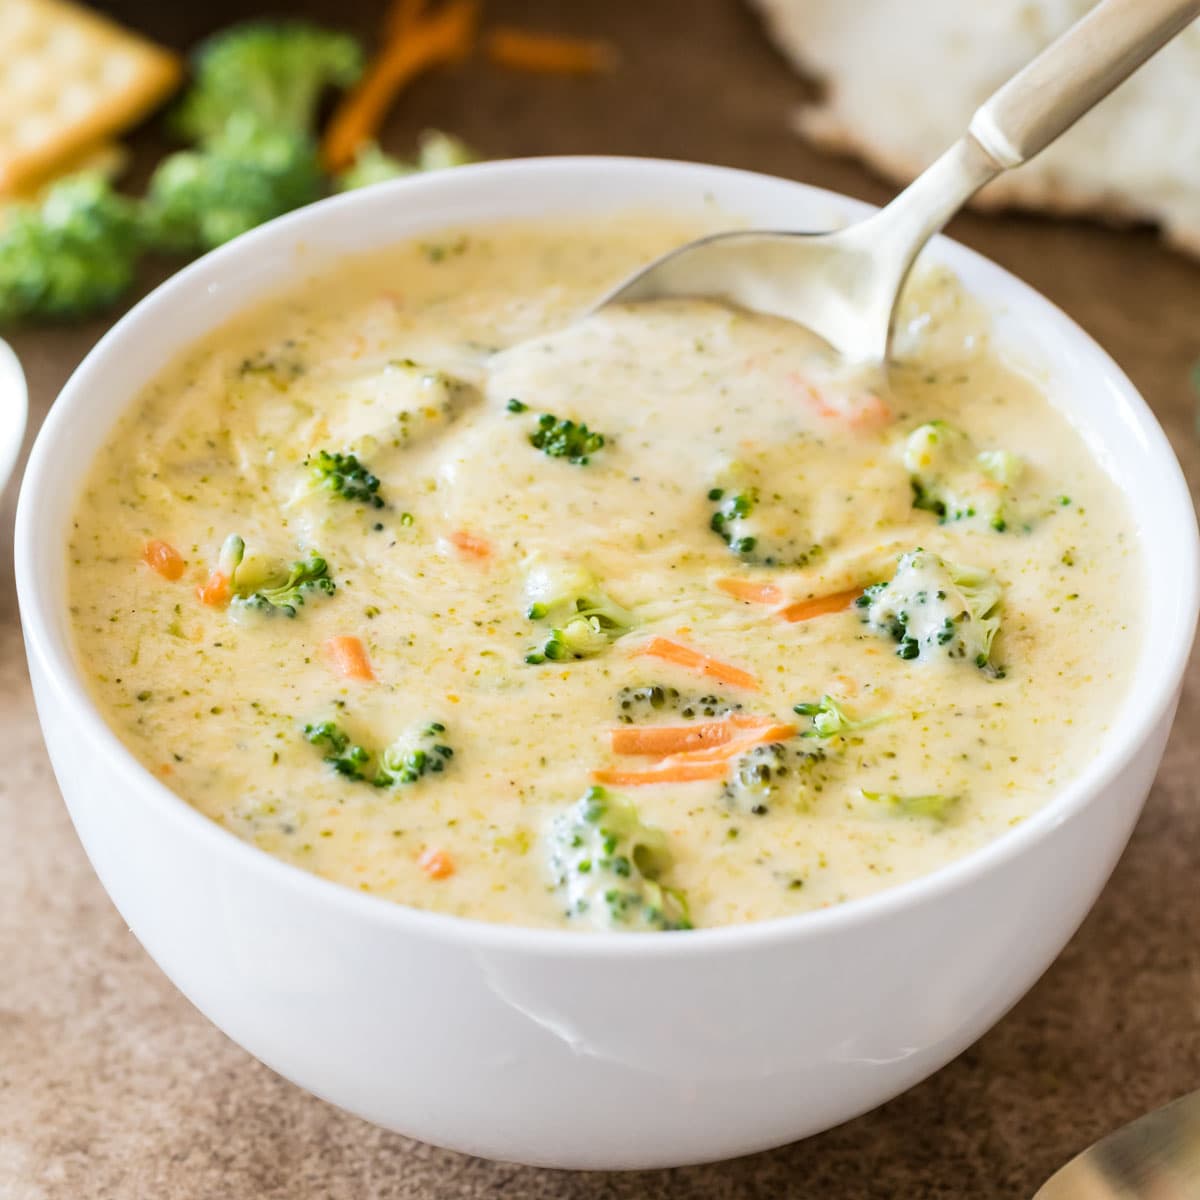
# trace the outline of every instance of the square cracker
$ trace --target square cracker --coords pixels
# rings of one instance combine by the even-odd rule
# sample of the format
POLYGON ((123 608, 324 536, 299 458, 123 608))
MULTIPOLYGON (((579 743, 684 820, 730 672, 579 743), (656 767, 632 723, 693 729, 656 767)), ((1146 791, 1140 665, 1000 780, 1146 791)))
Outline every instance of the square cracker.
POLYGON ((95 144, 135 123, 168 95, 181 79, 181 65, 176 55, 67 0, 0 0, 0 197, 18 193, 95 144))

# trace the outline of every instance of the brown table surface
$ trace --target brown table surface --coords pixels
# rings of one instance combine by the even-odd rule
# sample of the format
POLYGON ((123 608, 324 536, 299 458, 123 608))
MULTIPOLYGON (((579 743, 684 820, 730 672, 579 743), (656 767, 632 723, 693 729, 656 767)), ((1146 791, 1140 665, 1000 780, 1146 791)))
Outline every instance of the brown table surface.
MULTIPOLYGON (((569 1198, 738 1197, 1024 1197, 1053 1169, 1107 1130, 1200 1084, 1200 897, 1195 862, 1200 853, 1200 673, 1193 667, 1163 769, 1126 855, 1084 928, 1040 983, 999 1026, 938 1075, 870 1115, 802 1143, 727 1164, 635 1175, 567 1175, 475 1160, 408 1141, 343 1114, 280 1079, 227 1040, 174 991, 126 929, 89 868, 60 802, 33 715, 10 571, 0 568, 0 1196, 8 1200, 175 1200, 505 1196, 569 1198)), ((479 66, 425 80, 409 93, 387 130, 388 145, 407 148, 418 129, 434 123, 462 134, 489 156, 577 152, 628 153, 708 160, 790 176, 881 201, 889 188, 852 164, 815 155, 788 133, 788 112, 804 91, 736 0, 492 0, 491 15, 546 27, 604 33, 622 46, 624 68, 608 78, 578 81, 517 77, 479 66)), ((1019 218, 967 216, 951 232, 1041 289, 1111 350, 1158 413, 1196 489, 1200 471, 1188 369, 1200 355, 1200 266, 1162 250, 1151 234, 1019 218)), ((33 433, 64 380, 106 326, 99 320, 79 327, 20 331, 11 337, 30 375, 33 433)), ((184 6, 144 0, 109 0, 111 10, 167 43, 182 46, 246 10, 232 0, 184 6)), ((316 1, 291 7, 371 33, 381 6, 377 0, 316 1)), ((0 562, 9 563, 14 489, 9 489, 0 518, 0 562)), ((136 137, 139 174, 159 149, 152 129, 136 137)))

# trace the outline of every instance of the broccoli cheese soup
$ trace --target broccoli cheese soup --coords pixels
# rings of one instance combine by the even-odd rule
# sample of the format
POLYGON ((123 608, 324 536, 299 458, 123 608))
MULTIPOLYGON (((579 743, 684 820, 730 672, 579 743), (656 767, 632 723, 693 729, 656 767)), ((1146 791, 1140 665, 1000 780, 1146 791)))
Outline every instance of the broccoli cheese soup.
POLYGON ((150 771, 209 818, 270 854, 335 882, 408 905, 498 922, 565 928, 670 931, 763 919, 839 904, 931 871, 999 835, 1048 801, 1105 738, 1133 666, 1141 582, 1136 539, 1119 491, 1039 386, 991 345, 987 317, 946 274, 928 271, 909 289, 888 377, 849 369, 801 327, 700 300, 621 306, 582 316, 595 297, 638 264, 702 231, 694 224, 632 217, 580 224, 508 225, 451 231, 346 264, 254 310, 190 349, 135 399, 87 478, 70 539, 71 602, 78 656, 110 724, 150 771))

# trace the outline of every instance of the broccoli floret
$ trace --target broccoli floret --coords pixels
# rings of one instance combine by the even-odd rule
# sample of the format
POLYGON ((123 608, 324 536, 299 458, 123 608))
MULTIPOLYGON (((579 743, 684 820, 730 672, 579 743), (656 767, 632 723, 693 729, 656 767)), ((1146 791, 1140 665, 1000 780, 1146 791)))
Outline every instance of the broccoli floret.
POLYGON ((381 788, 412 784, 428 774, 442 774, 453 755, 453 749, 441 741, 446 726, 438 722, 431 722, 398 739, 378 754, 353 741, 347 733, 334 722, 326 721, 316 724, 306 724, 303 728, 304 737, 311 743, 328 751, 323 759, 340 775, 356 781, 367 782, 381 788))
POLYGON ((1001 450, 978 451, 971 439, 963 432, 940 420, 923 424, 910 434, 904 443, 904 463, 910 474, 914 507, 935 513, 941 523, 978 519, 1000 533, 1008 530, 1015 520, 1012 510, 1014 489, 1024 470, 1024 463, 1017 455, 1001 450))
POLYGON ((800 522, 794 499, 775 492, 768 493, 754 482, 760 476, 741 463, 732 463, 721 474, 719 484, 709 489, 706 499, 714 507, 708 525, 740 560, 748 564, 778 567, 803 567, 821 552, 800 522))
POLYGON ((863 791, 862 794, 865 799, 883 804, 893 813, 901 816, 925 818, 943 825, 950 818, 960 801, 961 797, 932 794, 920 795, 905 795, 863 791))
POLYGON ((419 168, 382 150, 375 141, 369 141, 359 149, 351 165, 335 177, 335 186, 338 191, 349 191, 397 178, 408 176, 417 172, 419 168))
POLYGON ((576 465, 588 465, 591 456, 604 446, 606 440, 603 434, 589 430, 587 425, 546 413, 538 416, 536 428, 529 436, 529 443, 550 457, 561 457, 576 465))
POLYGON ((422 133, 418 145, 417 168, 421 171, 429 171, 445 169, 468 164, 478 161, 478 155, 462 140, 453 135, 434 129, 429 129, 422 133))
POLYGON ((526 616, 531 620, 550 623, 552 627, 544 642, 526 655, 525 662, 532 664, 594 657, 630 630, 634 623, 634 615, 615 603, 601 589, 592 575, 582 567, 538 565, 529 571, 525 584, 526 616))
POLYGON ((810 802, 814 795, 822 791, 828 780, 829 757, 823 748, 799 745, 794 742, 777 742, 754 746, 734 760, 729 778, 722 790, 722 798, 727 807, 759 816, 766 815, 775 801, 787 802, 801 807, 810 802))
POLYGON ((671 863, 663 831, 643 826, 633 805, 594 786, 576 803, 553 820, 547 834, 549 865, 553 886, 565 902, 566 916, 605 929, 648 931, 684 930, 691 928, 685 896, 661 882, 671 863))
POLYGON ((115 192, 102 173, 85 173, 59 181, 38 204, 15 204, 0 211, 0 323, 30 318, 79 318, 111 303, 130 287, 142 246, 135 202, 115 192))
POLYGON ((476 161, 476 156, 461 140, 436 130, 428 130, 421 136, 416 161, 402 160, 386 153, 373 141, 366 143, 358 152, 352 165, 335 179, 338 190, 347 191, 411 174, 448 168, 476 161))
POLYGON ((804 702, 794 705, 794 711, 799 715, 810 718, 811 728, 803 733, 804 737, 825 739, 857 732, 877 725, 889 719, 886 715, 863 719, 854 719, 827 693, 818 702, 804 702))
POLYGON ((203 142, 221 135, 232 117, 249 115, 260 127, 281 133, 309 136, 314 128, 318 102, 327 87, 346 88, 357 81, 364 65, 361 47, 353 37, 299 21, 247 22, 226 29, 202 43, 193 57, 194 81, 175 111, 175 127, 182 137, 203 142))
POLYGON ((249 593, 236 592, 231 603, 251 610, 273 614, 278 613, 294 618, 298 609, 304 605, 306 596, 315 593, 330 596, 336 591, 335 581, 329 577, 327 561, 311 551, 307 559, 292 562, 285 580, 261 587, 249 593))
POLYGON ((745 561, 751 561, 758 544, 758 537, 744 530, 745 522, 757 506, 758 494, 756 488, 745 488, 736 492, 729 492, 721 488, 711 488, 708 493, 708 500, 716 505, 710 521, 710 528, 722 538, 734 553, 745 561))
POLYGON ((617 694, 617 719, 624 724, 638 723, 647 717, 660 714, 685 720, 719 718, 742 709, 742 704, 711 693, 700 695, 684 693, 673 687, 655 684, 623 687, 617 694))
POLYGON ((446 728, 441 722, 431 722, 416 731, 396 740, 379 755, 380 766, 374 781, 376 786, 382 787, 414 783, 424 775, 442 773, 453 755, 453 749, 440 740, 446 728))
POLYGON ((373 474, 353 454, 331 453, 323 450, 306 460, 314 485, 345 499, 370 505, 377 509, 383 507, 385 501, 379 494, 380 480, 373 474))
POLYGON ((306 724, 303 728, 304 737, 311 743, 328 751, 324 758, 338 773, 350 779, 363 780, 367 778, 367 771, 371 758, 370 753, 362 746, 352 742, 349 736, 333 722, 327 721, 317 724, 306 724))
POLYGON ((162 160, 152 175, 144 205, 146 235, 154 247, 165 251, 188 253, 212 249, 266 221, 318 199, 323 189, 316 147, 307 135, 268 128, 245 115, 232 117, 222 130, 197 149, 177 152, 162 160))
POLYGON ((244 539, 232 533, 224 540, 218 560, 218 572, 228 579, 232 593, 231 608, 235 610, 269 614, 282 614, 293 619, 308 596, 315 593, 330 596, 336 592, 336 584, 329 574, 328 564, 324 558, 311 551, 306 559, 292 562, 285 577, 263 578, 260 570, 246 568, 244 539))
POLYGON ((995 678, 1004 672, 991 662, 992 645, 1001 625, 999 613, 1002 591, 998 582, 985 570, 948 562, 935 554, 919 549, 901 555, 893 580, 870 586, 856 602, 862 621, 878 633, 888 636, 898 643, 897 653, 902 659, 928 661, 940 658, 968 661, 995 678))

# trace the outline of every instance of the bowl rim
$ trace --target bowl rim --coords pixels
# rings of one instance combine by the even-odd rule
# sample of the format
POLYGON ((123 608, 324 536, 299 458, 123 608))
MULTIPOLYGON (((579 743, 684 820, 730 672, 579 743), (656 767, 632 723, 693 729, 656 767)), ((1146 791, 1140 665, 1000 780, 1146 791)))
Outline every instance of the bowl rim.
MULTIPOLYGON (((1182 613, 1192 615, 1160 664, 1150 703, 1142 705, 1092 761, 1028 818, 958 858, 923 875, 833 907, 752 922, 693 930, 675 937, 638 937, 617 931, 582 931, 513 925, 433 912, 355 890, 272 856, 209 819, 155 777, 121 741, 91 697, 67 637, 56 637, 45 614, 47 603, 65 605, 65 596, 51 596, 44 574, 47 557, 36 553, 41 491, 61 484, 53 470, 54 445, 68 434, 73 412, 87 404, 87 377, 96 363, 115 354, 159 305, 181 293, 205 290, 227 266, 288 235, 301 246, 307 232, 384 195, 419 203, 421 192, 480 187, 512 174, 531 176, 588 170, 678 177, 681 188, 688 176, 739 185, 782 184, 842 212, 866 215, 874 207, 840 193, 761 172, 672 159, 580 155, 500 160, 405 178, 329 198, 266 223, 190 264, 145 296, 101 338, 68 379, 34 443, 19 497, 15 547, 17 586, 28 655, 76 728, 129 779, 132 793, 213 853, 277 886, 309 895, 312 903, 329 904, 350 916, 410 936, 502 951, 567 958, 678 958, 723 951, 741 951, 824 936, 937 901, 974 878, 1000 868, 1084 809, 1134 758, 1172 704, 1186 668, 1200 604, 1200 538, 1184 474, 1160 424, 1124 372, 1084 330, 1036 290, 980 254, 939 234, 937 240, 944 254, 1002 282, 1013 306, 1038 314, 1116 391, 1137 422, 1139 435, 1164 474, 1182 520, 1173 523, 1182 613)), ((611 211, 636 210, 636 204, 614 204, 611 211)), ((1137 661, 1147 658, 1149 645, 1141 645, 1137 661)))
POLYGON ((18 460, 25 433, 28 411, 28 385, 20 361, 12 347, 0 338, 0 494, 5 490, 18 460))

